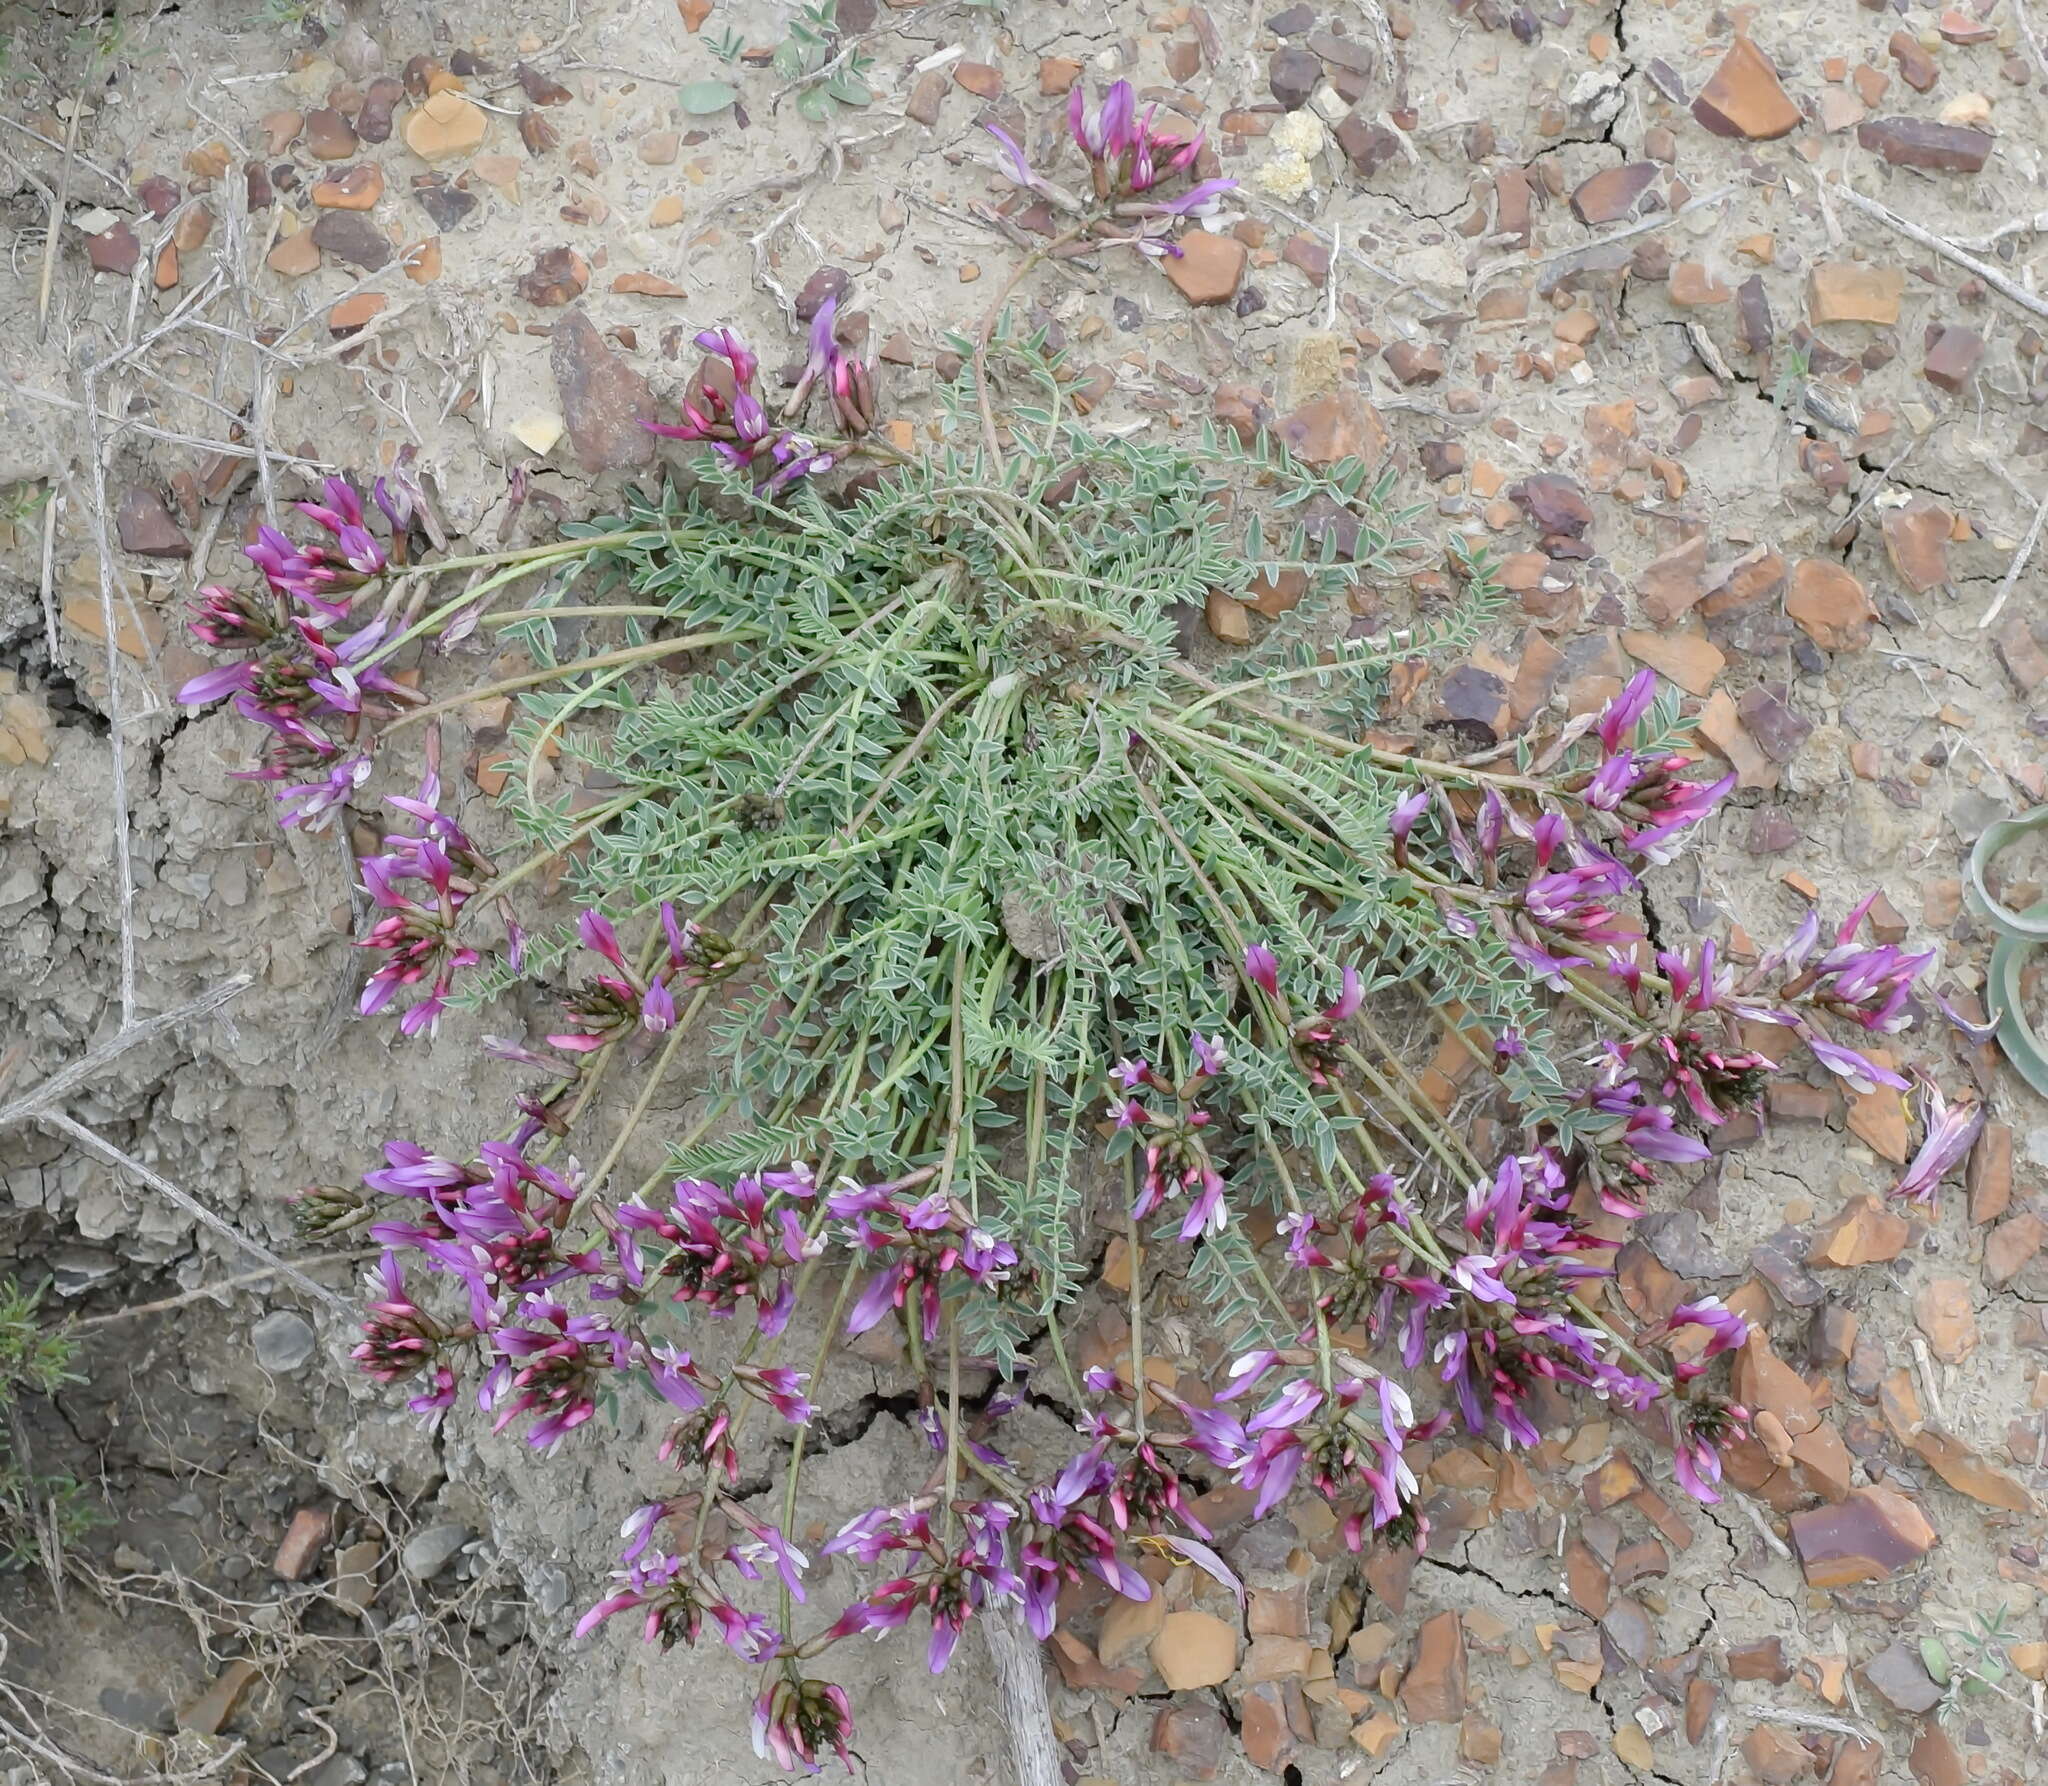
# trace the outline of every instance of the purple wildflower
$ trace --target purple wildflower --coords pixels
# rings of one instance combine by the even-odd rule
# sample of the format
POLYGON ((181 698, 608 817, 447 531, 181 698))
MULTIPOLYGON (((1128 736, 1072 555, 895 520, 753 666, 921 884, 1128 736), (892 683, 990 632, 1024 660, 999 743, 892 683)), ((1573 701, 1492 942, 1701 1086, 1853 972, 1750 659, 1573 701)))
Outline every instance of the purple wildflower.
POLYGON ((1925 1133, 1922 1144, 1891 1194, 1929 1205, 1934 1202, 1940 1181, 1968 1155, 1986 1121, 1984 1105, 1973 1100, 1950 1105, 1932 1079, 1922 1082, 1921 1096, 1925 1133))

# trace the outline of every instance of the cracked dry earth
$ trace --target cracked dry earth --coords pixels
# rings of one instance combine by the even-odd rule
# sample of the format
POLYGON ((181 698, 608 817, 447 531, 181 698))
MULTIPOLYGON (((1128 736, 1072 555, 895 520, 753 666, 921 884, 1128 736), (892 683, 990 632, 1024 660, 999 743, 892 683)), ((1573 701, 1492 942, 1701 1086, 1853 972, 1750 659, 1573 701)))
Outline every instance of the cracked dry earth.
MULTIPOLYGON (((250 973, 232 1004, 96 1067, 62 1108, 268 1246, 294 1252, 283 1199, 304 1184, 348 1181, 386 1135, 472 1141, 505 1090, 473 1045, 540 1009, 453 1021, 432 1050, 355 1020, 350 868, 340 843, 277 832, 232 715, 181 715, 166 696, 197 668, 178 610, 256 520, 327 466, 418 471, 449 539, 483 551, 542 537, 655 467, 631 416, 681 387, 694 330, 727 321, 783 345, 795 294, 821 273, 867 328, 893 440, 930 445, 949 348, 1045 221, 988 171, 984 119, 1047 151, 1070 83, 1122 76, 1205 127, 1242 204, 1182 262, 1041 269, 1019 297, 1070 349, 1074 401, 1104 426, 1166 432, 1270 423, 1310 458, 1390 455, 1436 527, 1467 529, 1502 556, 1514 612, 1469 662, 1399 679, 1381 728, 1416 750, 1469 752, 1593 709, 1641 662, 1675 680, 1742 786, 1653 915, 1667 944, 1707 932, 1738 958, 1878 887, 1880 934, 1938 949, 1950 983, 1980 985, 1989 938, 1962 901, 1959 856, 1990 820, 2039 801, 2048 560, 2005 583, 2048 476, 2042 29, 2017 2, 1714 7, 1697 0, 1425 4, 841 3, 872 64, 873 105, 807 122, 753 57, 720 67, 714 34, 772 47, 789 8, 691 0, 310 4, 279 26, 252 0, 126 6, 94 61, 98 4, 3 5, 0 532, 0 1101, 122 1030, 125 927, 138 1017, 250 973), (740 86, 745 114, 683 115, 677 84, 719 76, 740 86), (1974 271, 1897 223, 1964 245, 1974 271)), ((1212 1498, 1247 1611, 1182 1570, 1146 1609, 1081 1600, 1047 1659, 1071 1780, 1332 1781, 2009 1783, 2042 1778, 2048 1123, 2008 1068, 1920 1029, 1897 1052, 1993 1106, 1968 1177, 1925 1219, 1882 1201, 1916 1137, 1900 1104, 1793 1082, 1628 1244, 1613 1299, 1648 1320, 1694 1289, 1719 1292, 1759 1324, 1735 1381, 1760 1418, 1720 1507, 1689 1505, 1652 1441, 1596 1409, 1569 1410, 1529 1455, 1441 1440, 1425 1476, 1436 1533, 1424 1557, 1353 1563, 1317 1507, 1252 1525, 1212 1498), (1919 1640, 2002 1607, 2009 1641, 1998 1689, 1940 1711, 1919 1640)), ((138 1775, 236 1754, 216 1778, 668 1782, 750 1781, 741 1678, 718 1657, 566 1641, 641 1490, 642 1415, 544 1470, 468 1415, 432 1442, 339 1369, 347 1324, 319 1293, 272 1284, 148 1310, 249 1262, 177 1204, 30 1119, 0 1135, 8 1264, 84 1315, 83 1383, 24 1413, 39 1458, 92 1482, 108 1520, 77 1552, 61 1609, 34 1572, 0 1582, 1 1674, 90 1775, 0 1740, 9 1781, 138 1775)), ((893 1649, 849 1657, 867 1775, 901 1785, 1010 1778, 979 1650, 935 1684, 893 1649)), ((923 1471, 904 1374, 878 1350, 818 1445, 812 1535, 923 1471)), ((444 767, 487 848, 497 714, 446 733, 444 767)), ((1224 1343, 1192 1309, 1163 1324, 1159 1367, 1198 1380, 1224 1343)), ((1228 650, 1286 606, 1196 617, 1228 650)), ((1022 1457, 1059 1442, 1056 1414, 1028 1409, 1009 1438, 1022 1457)), ((1437 1082, 1448 1121, 1477 1121, 1448 1048, 1437 1082)))

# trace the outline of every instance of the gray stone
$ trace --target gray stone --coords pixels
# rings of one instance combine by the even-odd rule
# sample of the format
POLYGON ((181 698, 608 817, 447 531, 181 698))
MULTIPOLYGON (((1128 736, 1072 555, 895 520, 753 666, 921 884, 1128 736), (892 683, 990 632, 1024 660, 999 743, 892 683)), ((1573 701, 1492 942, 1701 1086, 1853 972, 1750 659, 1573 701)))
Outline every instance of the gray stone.
POLYGON ((1948 819, 1958 838, 1963 844, 1972 844, 1993 823, 2011 816, 2010 806, 1981 790, 1969 789, 1960 794, 1949 808, 1948 819))
POLYGON ((528 1582, 528 1589, 536 1607, 544 1617, 552 1617, 563 1611, 569 1604, 573 1590, 572 1583, 564 1571, 550 1565, 541 1565, 534 1570, 528 1582))
POLYGON ((360 1614, 370 1606, 376 1594, 376 1574, 383 1555, 383 1544, 373 1539, 366 1539, 349 1546, 338 1554, 335 1561, 332 1591, 335 1597, 347 1610, 360 1614))
POLYGON ((257 1362, 267 1371, 283 1374, 297 1373, 311 1360, 316 1347, 316 1337, 312 1327, 300 1314, 280 1309, 260 1319, 250 1332, 257 1362))
POLYGON ((442 1522, 422 1529, 407 1542, 401 1554, 401 1566, 408 1577, 419 1582, 429 1582, 451 1563, 471 1536, 470 1528, 458 1522, 442 1522))
POLYGON ((1862 1671, 1870 1685, 1898 1711, 1914 1714, 1928 1712, 1941 1701, 1941 1689, 1931 1678, 1916 1646, 1903 1641, 1896 1641, 1865 1664, 1862 1671))
POLYGON ((1913 828, 1874 784, 1857 780, 1849 786, 1842 830, 1842 857, 1847 866, 1860 872, 1890 866, 1911 838, 1913 828))
POLYGON ((346 1753, 336 1753, 309 1774, 302 1776, 306 1786, 360 1786, 368 1779, 368 1770, 360 1758, 346 1753))
POLYGON ((1742 1271, 1739 1263, 1715 1250, 1698 1210, 1680 1209, 1646 1215, 1637 1225, 1643 1241, 1662 1266, 1685 1279, 1735 1277, 1742 1271))
POLYGON ((168 1733, 174 1729, 173 1707, 162 1695, 147 1688, 112 1685, 102 1689, 99 1695, 100 1708, 109 1717, 133 1730, 146 1730, 168 1733))
POLYGON ((121 1268, 119 1260, 113 1255, 98 1248, 68 1245, 54 1249, 49 1259, 54 1289, 59 1296, 68 1298, 78 1296, 113 1277, 121 1268))

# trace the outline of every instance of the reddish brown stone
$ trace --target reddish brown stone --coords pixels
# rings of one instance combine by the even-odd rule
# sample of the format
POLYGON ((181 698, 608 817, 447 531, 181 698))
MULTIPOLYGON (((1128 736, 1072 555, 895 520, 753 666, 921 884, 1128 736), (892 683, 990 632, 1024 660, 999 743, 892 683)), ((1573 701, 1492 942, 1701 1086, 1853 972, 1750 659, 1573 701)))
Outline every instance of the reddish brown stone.
POLYGON ((1291 452, 1312 466, 1328 466, 1346 458, 1356 458, 1375 465, 1391 450, 1391 438, 1379 413, 1354 390, 1346 388, 1308 403, 1273 424, 1273 431, 1291 452))
POLYGON ((101 233, 86 238, 88 261, 95 272, 125 277, 133 273, 140 254, 140 244, 128 222, 123 219, 101 233))
POLYGON ((1933 57, 1912 32, 1902 29, 1892 33, 1887 46, 1888 52, 1898 67, 1902 79, 1917 92, 1928 92, 1938 80, 1938 69, 1933 57))
POLYGON ((189 1703, 178 1714, 177 1721, 179 1729, 207 1736, 215 1736, 234 1714, 247 1691, 261 1676, 259 1665, 246 1658, 238 1658, 228 1663, 205 1692, 189 1703))
POLYGON ((1974 173, 1983 169, 1994 140, 1987 132, 1967 126, 1947 125, 1920 118, 1892 117, 1865 121, 1857 130, 1859 145, 1877 153, 1889 164, 1938 171, 1974 173))
POLYGON ((326 161, 337 161, 351 159, 358 151, 359 139, 352 125, 340 112, 324 107, 309 112, 304 119, 305 142, 310 152, 315 158, 326 161))
POLYGON ((294 1581, 302 1579, 326 1544, 332 1528, 332 1512, 323 1508, 302 1508, 296 1511, 274 1557, 273 1571, 281 1580, 294 1581))
POLYGON ((645 380, 607 345, 580 305, 555 324, 551 340, 551 366, 559 394, 564 420, 579 462, 585 473, 635 469, 653 461, 657 439, 639 424, 656 414, 654 397, 645 380))
POLYGON ((1197 228, 1180 238, 1181 255, 1161 262, 1165 275, 1192 307, 1218 306, 1236 296, 1249 256, 1249 249, 1233 236, 1213 234, 1197 228))
POLYGON ((1700 534, 1651 561, 1639 575, 1637 594, 1645 615, 1658 627, 1668 627, 1703 598, 1707 547, 1705 534, 1700 534))
POLYGON ((1176 1704, 1161 1709, 1155 1717, 1151 1735, 1151 1751, 1169 1759, 1182 1779, 1200 1781, 1214 1779, 1219 1771, 1227 1728, 1220 1712, 1208 1705, 1176 1704))
POLYGON ((1574 1605, 1590 1617, 1599 1618, 1607 1611, 1612 1595, 1609 1573, 1582 1539, 1573 1539, 1564 1552, 1567 1592, 1574 1605))
POLYGON ((1747 37, 1737 36, 1722 62, 1693 103, 1692 114, 1707 129, 1718 136, 1765 140, 1786 136, 1801 123, 1801 113, 1784 90, 1773 66, 1747 37))
POLYGON ((1082 64, 1074 59, 1062 57, 1047 57, 1040 60, 1038 72, 1038 83, 1041 96, 1066 96, 1082 73, 1082 64))
POLYGON ((1923 373, 1930 382, 1952 393, 1960 392, 1969 381, 1984 351, 1985 341, 1975 330, 1957 325, 1943 325, 1926 351, 1923 373))
POLYGON ((1301 1746, 1289 1715, 1287 1688, 1281 1682, 1269 1681, 1250 1686, 1238 1697, 1239 1738, 1248 1760, 1257 1768, 1276 1775, 1292 1762, 1301 1746))
POLYGON ((128 486, 121 494, 116 515, 116 532, 121 549, 136 555, 159 559, 185 559, 191 556, 191 545, 155 488, 139 484, 128 486))
POLYGON ((1418 1633, 1415 1659, 1400 1683, 1399 1698, 1410 1723, 1458 1723, 1466 1710, 1467 1665, 1463 1626, 1456 1611, 1444 1611, 1426 1620, 1418 1633))
POLYGON ((1706 596, 1701 609, 1705 618, 1712 619, 1750 607, 1774 594, 1783 586, 1787 576, 1786 560, 1768 543, 1755 546, 1727 566, 1706 596))
POLYGON ((1704 1676, 1697 1675, 1687 1684, 1685 1698, 1685 1730, 1688 1743, 1697 1747, 1704 1738, 1712 1722, 1719 1698, 1718 1686, 1704 1676))
POLYGON ((1790 1679, 1792 1671, 1783 1654, 1782 1640, 1778 1636, 1731 1646, 1726 1654, 1730 1678, 1744 1681, 1763 1680, 1780 1686, 1790 1679))
POLYGON ((1581 222, 1593 226, 1624 221, 1632 216, 1644 194, 1657 183, 1660 171, 1654 162, 1644 161, 1623 164, 1605 169, 1582 182, 1572 193, 1570 207, 1581 222))
POLYGON ((1827 1266, 1845 1269, 1892 1260, 1904 1249, 1913 1232, 1909 1223, 1869 1194, 1849 1198, 1833 1218, 1817 1230, 1807 1256, 1808 1266, 1827 1266))
POLYGON ((1811 1774, 1814 1759, 1792 1731, 1774 1725, 1760 1724, 1748 1731, 1741 1744, 1742 1755, 1753 1775, 1767 1786, 1787 1786, 1811 1774))
POLYGON ((1803 558, 1793 568, 1785 611, 1816 644, 1829 651, 1862 650, 1869 646, 1877 611, 1860 580, 1834 560, 1803 558))
POLYGON ((1925 594, 1950 580, 1947 552, 1954 519, 1948 510, 1925 496, 1916 496, 1903 507, 1885 511, 1881 530, 1893 568, 1914 594, 1925 594))
POLYGON ((1922 1724, 1909 1750, 1908 1763, 1918 1786, 1968 1786, 1970 1774, 1952 1739, 1937 1721, 1929 1720, 1922 1724))
POLYGON ((573 249, 563 246, 540 253, 530 270, 517 280, 519 296, 537 307, 560 307, 574 302, 589 287, 590 269, 584 258, 573 249))
POLYGON ((1977 1346, 1979 1335, 1969 1287, 1961 1278, 1945 1275, 1928 1281, 1915 1293, 1913 1305, 1915 1319, 1937 1357, 1949 1364, 1961 1363, 1977 1346))
POLYGON ((1887 325, 1898 321, 1905 274, 1899 267, 1880 267, 1858 262, 1818 262, 1809 273, 1808 318, 1816 325, 1847 322, 1887 325))
POLYGON ((2010 1203, 2013 1166, 2013 1129, 2005 1123, 1988 1123, 1980 1134, 1965 1169, 1969 1219, 1973 1226, 1991 1222, 2004 1214, 2010 1203))
MULTIPOLYGON (((1369 178, 1398 158, 1402 148, 1401 138, 1386 125, 1361 107, 1349 113, 1334 126, 1332 135, 1360 178, 1369 178)), ((1503 204, 1501 226, 1503 233, 1512 233, 1512 225, 1506 221, 1506 208, 1503 204)))
POLYGON ((319 208, 363 212, 371 211, 383 194, 385 182, 382 171, 373 163, 361 163, 330 179, 314 183, 311 194, 314 205, 319 208))
POLYGON ((1382 356, 1398 382, 1405 387, 1434 384, 1443 376, 1446 366, 1444 354, 1440 346, 1399 340, 1384 348, 1382 356))
MULTIPOLYGON (((1911 1435, 1911 1449, 1952 1488, 1987 1506, 2014 1513, 2031 1514, 2037 1510, 2031 1493, 2014 1475, 1996 1466, 1946 1433, 1924 1425, 1911 1435)), ((2039 1438, 2038 1425, 2022 1425, 2019 1430, 2024 1436, 2023 1461, 2031 1464, 2039 1438)))
POLYGON ((361 334, 391 306, 391 300, 379 291, 358 291, 354 297, 345 297, 328 312, 328 333, 338 340, 346 340, 353 334, 361 334))

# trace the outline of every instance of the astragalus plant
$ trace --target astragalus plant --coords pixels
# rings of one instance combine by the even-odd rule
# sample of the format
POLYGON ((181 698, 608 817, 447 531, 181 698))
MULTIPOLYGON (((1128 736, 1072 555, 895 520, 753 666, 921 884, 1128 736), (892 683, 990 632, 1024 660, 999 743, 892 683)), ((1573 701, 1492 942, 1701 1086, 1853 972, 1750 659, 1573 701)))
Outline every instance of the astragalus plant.
MULTIPOLYGON (((480 1006, 522 981, 567 992, 548 1033, 489 1045, 526 1075, 497 1140, 456 1158, 429 1136, 390 1140, 362 1187, 307 1193, 308 1225, 384 1243, 357 1359, 433 1423, 465 1394, 537 1448, 608 1443, 615 1386, 636 1378, 670 1406, 621 1555, 579 1629, 619 1618, 663 1646, 711 1636, 759 1671, 756 1742, 786 1767, 846 1750, 854 1713, 832 1678, 835 1643, 910 1625, 938 1671, 974 1616, 1013 1598, 1041 1638, 1082 1571, 1142 1599, 1141 1553, 1165 1551, 1231 1579, 1193 1502, 1236 1483, 1258 1518, 1296 1494, 1327 1500, 1352 1546, 1427 1541, 1408 1450, 1449 1429, 1529 1445, 1557 1389, 1603 1399, 1667 1436, 1676 1479, 1707 1500, 1747 1415, 1710 1384, 1745 1323, 1709 1299, 1637 1328, 1598 1288, 1631 1217, 1801 1050, 1861 1088, 1902 1083, 1841 1039, 1905 1024, 1922 958, 1807 927, 1748 970, 1645 941, 1641 880, 1683 849, 1734 779, 1692 759, 1673 696, 1639 676, 1597 714, 1545 723, 1512 754, 1464 763, 1373 743, 1366 726, 1391 667, 1471 641, 1497 602, 1484 557, 1451 542, 1452 602, 1394 632, 1361 633, 1346 596, 1439 559, 1361 464, 1314 470, 1269 444, 1156 445, 1094 432, 1065 413, 1057 358, 999 328, 963 342, 952 447, 909 458, 861 441, 873 394, 826 315, 794 404, 771 404, 739 339, 710 333, 679 424, 697 479, 532 550, 419 565, 406 495, 380 486, 381 531, 345 485, 308 508, 320 545, 265 536, 262 597, 209 592, 204 634, 244 655, 205 684, 269 727, 286 823, 319 823, 368 796, 380 746, 485 696, 517 703, 502 810, 527 843, 518 861, 487 861, 431 775, 360 872, 376 911, 364 1004, 426 1038, 450 1002, 480 1006), (822 1509, 805 1495, 806 1447, 844 1340, 883 1329, 901 1344, 933 1451, 929 1476, 891 1506, 822 1509), (1256 653, 1188 652, 1204 601, 1291 575, 1307 592, 1256 653), (1137 1392, 1162 1281, 1207 1315, 1197 1371, 1137 1392), (670 1075, 709 1056, 698 1113, 639 1183, 619 1169, 670 1075), (450 688, 436 647, 483 627, 522 647, 534 667, 481 687, 450 688), (1075 1434, 1055 1456, 1004 1438, 1024 1378, 1075 1434), (1123 1353, 1080 1369, 1074 1334, 1116 1306, 1123 1353), (535 918, 542 868, 566 875, 581 911, 548 927, 535 918), (797 1537, 821 1513, 835 1525, 829 1599, 797 1537), (425 653, 432 701, 390 674, 425 653), (832 410, 829 436, 795 432, 803 403, 832 410), (1432 1071, 1440 1044, 1470 1056, 1469 1073, 1432 1071)), ((1939 1122, 1908 1189, 1932 1190, 1967 1122, 1939 1122)))

